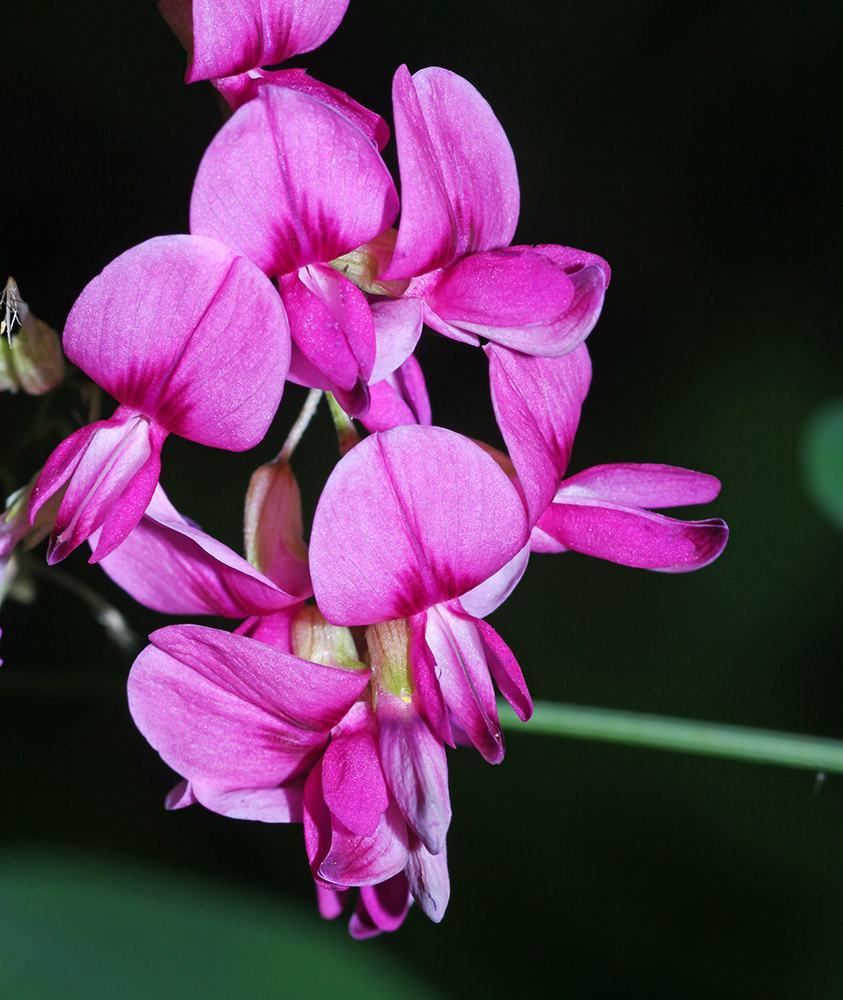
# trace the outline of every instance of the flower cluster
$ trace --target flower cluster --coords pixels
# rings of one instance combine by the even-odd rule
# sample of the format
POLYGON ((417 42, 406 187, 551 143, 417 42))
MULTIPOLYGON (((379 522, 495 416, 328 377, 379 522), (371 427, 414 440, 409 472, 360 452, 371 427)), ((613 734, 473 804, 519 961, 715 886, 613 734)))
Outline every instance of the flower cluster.
POLYGON ((722 520, 679 521, 652 510, 708 502, 720 488, 712 476, 664 465, 604 464, 564 478, 592 371, 585 341, 601 310, 610 268, 597 255, 557 245, 511 246, 520 207, 513 151, 489 105, 467 81, 441 67, 395 73, 392 98, 402 203, 381 152, 389 138, 387 123, 349 97, 295 69, 262 70, 324 42, 342 18, 348 0, 243 0, 225 5, 159 0, 163 14, 189 52, 188 81, 211 80, 233 110, 198 166, 190 204, 190 235, 159 236, 122 254, 84 289, 68 317, 63 339, 66 356, 119 403, 112 416, 81 428, 56 447, 30 492, 28 510, 19 496, 0 529, 0 553, 49 530, 48 562, 54 564, 87 540, 104 571, 139 602, 170 615, 221 615, 240 623, 231 631, 190 624, 161 628, 135 660, 128 683, 130 711, 143 735, 182 779, 166 800, 173 809, 195 804, 233 818, 301 823, 322 914, 336 917, 353 887, 359 889, 349 929, 356 938, 398 928, 413 900, 432 920, 441 920, 450 896, 445 842, 451 816, 445 748, 470 743, 492 764, 505 755, 495 688, 524 721, 533 711, 529 691, 513 652, 486 619, 517 586, 532 552, 577 551, 630 566, 670 572, 694 570, 720 555, 728 535, 722 520), (344 452, 322 490, 306 548, 298 490, 289 461, 295 441, 254 474, 246 501, 246 555, 243 559, 176 511, 160 484, 162 446, 170 432, 212 447, 240 451, 260 443, 271 424, 287 381, 331 394, 344 452), (508 454, 433 423, 424 377, 413 352, 424 327, 486 352, 491 402, 508 454))

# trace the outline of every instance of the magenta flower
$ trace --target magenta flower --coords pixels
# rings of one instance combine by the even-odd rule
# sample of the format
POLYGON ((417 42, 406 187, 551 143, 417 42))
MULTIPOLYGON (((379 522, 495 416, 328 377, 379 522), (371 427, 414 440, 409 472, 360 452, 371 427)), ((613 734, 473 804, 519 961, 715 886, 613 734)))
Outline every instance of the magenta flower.
POLYGON ((309 662, 254 639, 198 626, 170 626, 153 633, 150 644, 137 658, 128 679, 129 708, 140 731, 168 764, 190 783, 179 787, 168 803, 172 809, 196 800, 212 810, 236 818, 259 819, 268 822, 299 822, 302 818, 302 788, 306 774, 328 744, 332 729, 342 720, 365 689, 370 675, 367 669, 350 670, 309 662))
POLYGON ((724 550, 728 537, 728 528, 722 520, 681 521, 655 513, 650 509, 707 503, 718 496, 721 483, 710 475, 665 465, 627 463, 592 467, 564 480, 582 407, 590 383, 591 365, 585 344, 563 358, 537 358, 488 344, 492 396, 497 419, 522 490, 532 527, 531 550, 549 552, 571 549, 628 566, 672 572, 694 570, 710 563, 724 550))
POLYGON ((298 383, 332 390, 350 413, 361 414, 369 407, 367 383, 380 381, 401 365, 412 352, 422 327, 419 303, 387 301, 373 309, 363 292, 331 263, 379 236, 393 222, 399 207, 394 185, 375 147, 365 135, 338 112, 306 94, 280 87, 263 87, 257 97, 240 107, 211 143, 199 167, 191 200, 191 231, 218 239, 255 262, 269 277, 276 277, 290 320, 295 348, 289 377, 298 383))
POLYGON ((497 463, 470 440, 442 428, 406 426, 367 438, 340 460, 325 486, 314 519, 310 553, 311 574, 318 606, 328 620, 340 625, 368 625, 408 618, 411 631, 412 673, 424 712, 437 736, 454 746, 451 713, 486 759, 496 763, 503 758, 503 741, 497 717, 492 676, 522 719, 530 716, 531 702, 515 658, 491 626, 480 619, 502 602, 525 567, 528 526, 521 498, 497 463))
POLYGON ((348 0, 308 0, 304 3, 287 0, 240 0, 236 3, 208 2, 204 0, 158 0, 161 13, 188 52, 187 83, 241 74, 260 67, 280 63, 299 53, 308 52, 318 47, 336 30, 348 6, 348 0))
POLYGON ((557 246, 510 247, 519 215, 519 189, 513 154, 504 132, 488 104, 466 80, 442 68, 428 68, 411 76, 405 65, 394 76, 393 99, 402 191, 401 219, 391 263, 381 272, 380 281, 411 280, 403 295, 424 302, 424 323, 444 335, 476 345, 482 337, 534 355, 557 356, 570 351, 587 336, 596 321, 609 277, 608 265, 597 256, 557 246))
POLYGON ((211 239, 174 235, 151 240, 122 254, 85 288, 68 317, 63 340, 67 356, 121 403, 112 417, 77 431, 52 453, 32 493, 29 516, 33 521, 44 503, 65 486, 48 551, 48 562, 58 562, 102 526, 93 562, 113 551, 139 522, 152 497, 159 478, 161 445, 171 431, 202 444, 238 451, 255 446, 263 436, 277 409, 289 364, 290 348, 287 318, 273 285, 250 261, 211 239))

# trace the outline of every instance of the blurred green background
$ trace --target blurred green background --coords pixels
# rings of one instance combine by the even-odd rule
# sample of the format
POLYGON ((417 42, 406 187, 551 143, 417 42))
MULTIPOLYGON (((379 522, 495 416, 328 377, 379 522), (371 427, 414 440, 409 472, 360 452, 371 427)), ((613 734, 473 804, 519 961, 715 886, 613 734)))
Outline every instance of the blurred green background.
MULTIPOLYGON (((595 371, 571 470, 607 461, 665 462, 716 474, 725 484, 720 499, 696 516, 724 516, 733 534, 723 558, 700 573, 677 577, 631 570, 573 555, 533 559, 524 582, 492 621, 519 657, 534 697, 661 713, 843 738, 843 536, 808 498, 799 457, 804 428, 816 408, 843 395, 843 345, 840 328, 841 166, 839 58, 843 12, 838 2, 536 2, 526 5, 434 0, 414 7, 354 0, 341 28, 321 50, 293 61, 387 116, 394 67, 443 65, 471 79, 495 109, 514 147, 523 193, 517 243, 558 242, 601 253, 614 269, 603 317, 589 340, 595 371)), ((351 996, 359 963, 367 967, 369 995, 398 996, 396 981, 444 997, 562 995, 577 998, 839 998, 843 984, 843 778, 769 768, 511 732, 505 763, 493 769, 468 750, 451 753, 451 905, 440 927, 413 911, 399 933, 349 949, 341 928, 318 923, 299 829, 230 821, 195 807, 172 815, 162 805, 174 777, 135 731, 125 705, 128 665, 81 603, 49 578, 39 579, 36 603, 3 605, 0 694, 0 982, 9 998, 93 996, 91 982, 121 983, 102 996, 170 996, 154 984, 177 960, 253 969, 274 953, 276 992, 241 986, 239 995, 332 996, 337 986, 309 978, 306 970, 334 962, 351 996), (81 951, 60 919, 92 912, 81 951), (149 887, 134 916, 122 905, 139 884, 149 887), (244 931, 244 908, 260 909, 261 933, 244 931), (189 910, 204 912, 215 930, 190 929, 189 910), (123 967, 120 939, 143 950, 123 967), (291 925, 301 929, 302 945, 284 952, 291 925), (57 988, 41 959, 48 954, 61 973, 57 988), (13 962, 25 939, 29 973, 13 962), (156 920, 155 907, 184 919, 156 920)), ((157 234, 186 231, 192 173, 221 120, 210 85, 183 86, 184 54, 150 2, 32 0, 4 13, 1 275, 13 274, 33 311, 59 329, 84 284, 124 249, 157 234)), ((162 481, 178 508, 239 550, 243 495, 252 469, 277 451, 304 395, 291 389, 266 442, 239 457, 169 439, 162 481)), ((482 353, 427 334, 420 349, 438 423, 495 442, 482 353)), ((39 403, 4 396, 0 456, 21 486, 56 442, 44 441, 27 456, 7 457, 39 403)), ((335 456, 324 413, 295 456, 309 513, 335 456)), ((61 567, 114 602, 141 636, 167 621, 125 598, 79 551, 61 567)), ((235 996, 230 969, 195 995, 235 996)), ((173 978, 173 996, 192 995, 173 978)))

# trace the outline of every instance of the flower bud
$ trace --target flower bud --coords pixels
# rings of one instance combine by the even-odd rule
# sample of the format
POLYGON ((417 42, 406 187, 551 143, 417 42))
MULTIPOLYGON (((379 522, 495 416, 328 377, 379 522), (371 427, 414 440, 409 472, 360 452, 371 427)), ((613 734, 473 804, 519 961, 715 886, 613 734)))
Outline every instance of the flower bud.
POLYGON ((410 630, 406 619, 398 619, 369 626, 366 631, 366 640, 377 689, 397 696, 407 703, 412 700, 413 687, 410 654, 410 630))
POLYGON ((311 593, 307 561, 307 549, 304 543, 300 492, 291 468, 287 462, 275 461, 258 468, 252 476, 246 497, 244 527, 246 557, 251 564, 288 593, 307 596, 311 593))
POLYGON ((328 623, 315 605, 308 605, 298 614, 293 622, 291 634, 291 642, 294 655, 314 663, 349 670, 365 669, 365 665, 358 659, 358 653, 350 628, 337 626, 328 623))
POLYGON ((20 296, 16 282, 10 276, 0 299, 0 335, 5 334, 5 338, 0 339, 0 391, 8 390, 14 393, 21 389, 32 395, 42 395, 62 382, 65 371, 64 357, 60 339, 56 331, 34 316, 20 296), (13 337, 12 327, 16 322, 21 325, 13 337))

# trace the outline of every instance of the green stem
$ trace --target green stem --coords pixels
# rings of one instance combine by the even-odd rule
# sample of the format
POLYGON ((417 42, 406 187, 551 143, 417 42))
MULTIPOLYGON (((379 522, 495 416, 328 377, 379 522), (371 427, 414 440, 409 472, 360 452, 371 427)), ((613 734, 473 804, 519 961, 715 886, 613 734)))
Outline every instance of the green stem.
MULTIPOLYGON (((843 773, 843 741, 639 713, 537 701, 534 706, 534 713, 525 730, 529 732, 619 743, 658 749, 723 757, 744 761, 776 764, 822 772, 843 773)), ((505 703, 500 701, 501 725, 508 730, 523 725, 505 703)))

